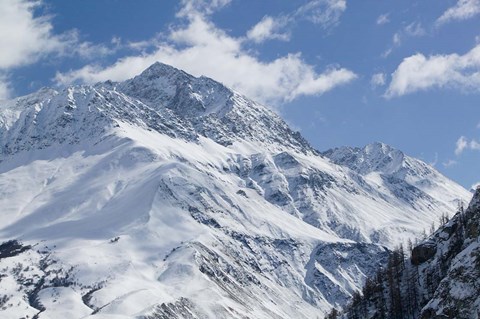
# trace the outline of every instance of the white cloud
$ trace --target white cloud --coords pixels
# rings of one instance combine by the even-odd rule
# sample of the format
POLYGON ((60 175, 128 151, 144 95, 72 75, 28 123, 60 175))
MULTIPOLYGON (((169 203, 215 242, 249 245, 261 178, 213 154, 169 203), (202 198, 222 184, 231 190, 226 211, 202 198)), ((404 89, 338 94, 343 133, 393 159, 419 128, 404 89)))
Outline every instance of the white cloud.
POLYGON ((50 16, 39 16, 35 15, 35 11, 41 8, 43 2, 39 0, 3 0, 0 4, 0 69, 4 70, 31 64, 35 62, 49 54, 70 55, 74 54, 86 58, 102 55, 109 54, 110 50, 106 47, 102 45, 94 45, 88 42, 80 42, 78 31, 72 30, 62 34, 54 34, 50 16))
POLYGON ((181 2, 182 6, 180 11, 177 14, 177 16, 182 17, 189 17, 194 16, 200 13, 200 14, 205 15, 209 15, 218 10, 228 5, 232 0, 182 0, 181 2))
POLYGON ((393 48, 389 48, 383 52, 381 56, 384 58, 386 58, 393 52, 393 48))
POLYGON ((461 136, 456 142, 455 155, 459 156, 468 146, 468 142, 465 136, 461 136))
POLYGON ((407 94, 421 90, 426 90, 432 88, 456 88, 464 90, 478 91, 480 87, 480 45, 478 45, 464 55, 453 54, 441 55, 435 55, 427 57, 420 53, 405 58, 397 68, 392 75, 392 80, 385 95, 388 98, 407 94))
POLYGON ((384 58, 386 58, 393 52, 394 48, 398 47, 400 46, 402 41, 401 38, 401 32, 399 31, 394 34, 392 38, 392 45, 387 49, 383 52, 381 56, 384 58))
POLYGON ((451 7, 444 12, 436 21, 437 25, 441 25, 448 22, 455 20, 465 20, 473 17, 480 14, 480 0, 459 0, 455 6, 451 7))
POLYGON ((389 15, 389 13, 385 13, 387 14, 382 14, 377 18, 376 22, 378 25, 382 25, 390 22, 389 15))
POLYGON ((53 54, 56 56, 78 56, 82 58, 92 58, 110 54, 113 50, 103 45, 95 45, 89 42, 81 42, 79 33, 75 30, 71 30, 61 34, 55 34, 51 20, 52 16, 38 15, 38 11, 43 7, 43 0, 1 0, 0 5, 0 99, 4 99, 10 97, 12 90, 7 74, 13 69, 33 64, 41 59, 53 54))
POLYGON ((65 84, 77 81, 90 83, 107 80, 121 81, 132 77, 140 72, 156 61, 160 61, 184 70, 196 76, 205 75, 213 78, 253 98, 266 103, 279 103, 292 100, 302 95, 312 95, 325 93, 335 87, 349 82, 356 78, 356 74, 349 70, 337 67, 329 69, 322 73, 316 72, 313 66, 306 63, 302 58, 300 53, 291 54, 266 62, 242 48, 244 38, 231 37, 211 23, 203 13, 190 11, 188 15, 188 21, 186 25, 173 28, 167 36, 167 41, 156 43, 155 49, 147 54, 123 57, 112 65, 105 67, 88 65, 78 70, 57 74, 56 79, 58 83, 65 84))
POLYGON ((392 53, 394 49, 401 46, 404 40, 409 37, 420 37, 426 35, 426 31, 419 22, 413 22, 393 34, 391 46, 383 52, 381 56, 384 58, 388 57, 392 53))
POLYGON ((405 34, 412 37, 418 37, 426 35, 426 31, 425 30, 419 22, 413 22, 405 27, 404 30, 405 34))
POLYGON ((437 165, 438 161, 438 153, 435 153, 435 155, 433 161, 429 162, 429 166, 430 164, 433 168, 434 167, 437 165))
POLYGON ((474 139, 468 140, 465 136, 461 136, 456 142, 455 155, 459 156, 460 155, 466 150, 470 150, 479 151, 480 149, 480 142, 479 142, 474 139))
POLYGON ((295 12, 294 16, 300 16, 312 22, 321 26, 325 29, 332 27, 337 25, 339 21, 341 16, 347 7, 346 0, 312 0, 302 6, 295 12))
POLYGON ((260 43, 267 40, 274 39, 286 41, 290 40, 290 29, 295 22, 301 20, 306 20, 319 25, 325 30, 332 28, 338 24, 341 16, 346 9, 346 0, 311 0, 297 9, 293 12, 281 16, 273 17, 268 15, 263 18, 247 32, 247 39, 260 43))
POLYGON ((386 75, 383 73, 375 73, 377 74, 373 74, 373 75, 370 82, 373 88, 374 87, 384 86, 386 82, 386 75))
POLYGON ((291 100, 301 95, 309 95, 322 94, 333 89, 335 87, 349 82, 357 77, 354 73, 346 69, 332 69, 320 74, 316 74, 311 67, 306 65, 302 61, 297 61, 298 65, 291 70, 297 72, 296 79, 300 80, 292 92, 287 96, 287 100, 291 100), (304 78, 301 81, 302 73, 304 78))
POLYGON ((446 168, 447 168, 457 165, 458 163, 457 161, 450 159, 448 160, 447 161, 442 163, 442 165, 446 168))
POLYGON ((9 98, 10 98, 11 92, 10 86, 5 76, 0 76, 0 100, 5 100, 9 98))
POLYGON ((282 31, 287 24, 289 19, 285 17, 275 18, 269 16, 265 16, 265 17, 247 32, 247 38, 257 43, 260 43, 266 40, 273 39, 288 41, 290 38, 290 33, 287 31, 282 31))
POLYGON ((480 150, 480 142, 476 141, 477 140, 472 139, 469 144, 469 148, 472 150, 480 150))
POLYGON ((76 31, 72 31, 68 33, 72 35, 68 39, 64 41, 65 48, 63 54, 69 56, 76 55, 82 58, 89 59, 97 58, 103 56, 111 54, 120 47, 118 44, 114 42, 115 40, 111 43, 115 48, 112 48, 102 44, 95 44, 88 42, 82 42, 79 37, 78 33, 76 31))
POLYGON ((399 46, 401 43, 401 37, 399 32, 398 32, 394 34, 392 41, 395 46, 399 46))
POLYGON ((0 7, 0 69, 5 69, 33 63, 45 54, 57 51, 63 51, 63 46, 62 39, 52 34, 52 26, 49 19, 45 17, 35 17, 34 12, 42 3, 38 0, 31 1, 23 0, 2 0, 0 7))

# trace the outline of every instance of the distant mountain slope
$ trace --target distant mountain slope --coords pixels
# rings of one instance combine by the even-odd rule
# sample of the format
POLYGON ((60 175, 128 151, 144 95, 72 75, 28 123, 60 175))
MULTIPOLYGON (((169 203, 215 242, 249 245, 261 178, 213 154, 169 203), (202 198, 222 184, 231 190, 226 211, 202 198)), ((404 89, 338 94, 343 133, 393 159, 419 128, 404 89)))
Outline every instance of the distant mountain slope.
POLYGON ((332 160, 336 164, 348 167, 370 181, 376 184, 377 188, 384 196, 396 198, 411 206, 422 210, 426 208, 421 206, 420 202, 424 199, 428 201, 435 201, 440 199, 442 202, 450 203, 461 200, 465 200, 465 197, 459 196, 457 194, 465 195, 462 189, 456 184, 441 174, 431 166, 417 159, 407 156, 402 152, 383 143, 373 143, 361 148, 356 148, 346 147, 338 148, 324 152, 323 154, 332 160))
POLYGON ((410 171, 403 176, 374 166, 369 174, 321 155, 272 111, 208 78, 196 78, 172 67, 157 63, 133 79, 122 83, 100 83, 93 86, 73 86, 60 91, 45 89, 0 105, 0 242, 6 242, 0 249, 0 314, 8 319, 23 316, 42 318, 306 318, 321 317, 332 305, 341 306, 363 285, 365 278, 387 259, 388 251, 398 243, 418 235, 441 215, 454 210, 457 199, 466 200, 470 193, 421 162, 408 158, 410 171))

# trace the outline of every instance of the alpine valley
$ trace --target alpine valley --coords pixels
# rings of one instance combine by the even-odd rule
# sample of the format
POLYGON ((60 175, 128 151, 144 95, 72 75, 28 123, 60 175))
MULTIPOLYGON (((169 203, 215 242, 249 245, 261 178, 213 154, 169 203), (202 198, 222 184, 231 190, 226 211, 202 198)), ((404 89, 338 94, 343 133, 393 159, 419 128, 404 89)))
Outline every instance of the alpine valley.
POLYGON ((0 103, 0 301, 0 318, 109 318, 323 318, 333 307, 342 308, 378 268, 386 263, 391 250, 410 239, 417 238, 441 217, 455 212, 460 202, 468 202, 472 194, 423 162, 380 142, 362 148, 343 147, 320 153, 271 110, 209 78, 193 76, 167 65, 156 63, 135 78, 119 83, 107 82, 89 86, 72 86, 60 91, 43 89, 33 94, 0 103))

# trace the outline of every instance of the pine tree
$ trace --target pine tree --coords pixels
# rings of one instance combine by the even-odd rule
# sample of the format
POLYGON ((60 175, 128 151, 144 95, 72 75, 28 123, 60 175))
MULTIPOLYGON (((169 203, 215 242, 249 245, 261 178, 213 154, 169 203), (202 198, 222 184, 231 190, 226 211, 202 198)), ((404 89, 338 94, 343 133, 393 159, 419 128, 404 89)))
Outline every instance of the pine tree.
POLYGON ((337 309, 335 308, 333 308, 330 313, 326 316, 326 319, 337 319, 339 315, 339 313, 337 309))

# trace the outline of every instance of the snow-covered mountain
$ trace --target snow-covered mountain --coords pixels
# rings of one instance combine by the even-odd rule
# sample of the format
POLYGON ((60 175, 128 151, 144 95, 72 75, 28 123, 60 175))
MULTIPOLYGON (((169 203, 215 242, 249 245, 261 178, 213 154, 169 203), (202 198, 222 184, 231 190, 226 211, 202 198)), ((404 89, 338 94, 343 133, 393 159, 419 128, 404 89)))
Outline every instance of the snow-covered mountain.
MULTIPOLYGON (((362 176, 373 184, 376 184, 377 189, 386 196, 392 195, 396 198, 420 211, 431 208, 429 202, 436 202, 439 198, 452 200, 452 187, 456 186, 450 181, 429 165, 417 159, 410 157, 386 144, 376 142, 361 148, 342 147, 324 152, 323 155, 327 156, 336 164, 348 167, 362 176)), ((456 201, 464 201, 465 197, 458 196, 456 201)), ((463 193, 459 190, 458 194, 463 193)))
POLYGON ((424 319, 443 318, 470 319, 479 317, 480 304, 480 187, 474 194, 471 202, 466 210, 461 206, 452 219, 443 218, 440 227, 426 239, 411 248, 409 259, 404 257, 404 252, 398 250, 391 255, 387 264, 368 280, 363 290, 363 296, 357 295, 352 302, 338 318, 420 318, 424 319))
POLYGON ((374 270, 386 260, 390 248, 418 235, 440 216, 454 210, 459 200, 467 200, 470 193, 424 163, 382 144, 371 144, 363 150, 344 148, 320 154, 271 110, 208 78, 196 78, 172 67, 157 62, 135 78, 122 83, 100 83, 93 86, 73 86, 60 91, 48 89, 3 103, 0 107, 0 243, 0 312, 2 317, 75 318, 320 318, 333 306, 342 306, 374 270))

